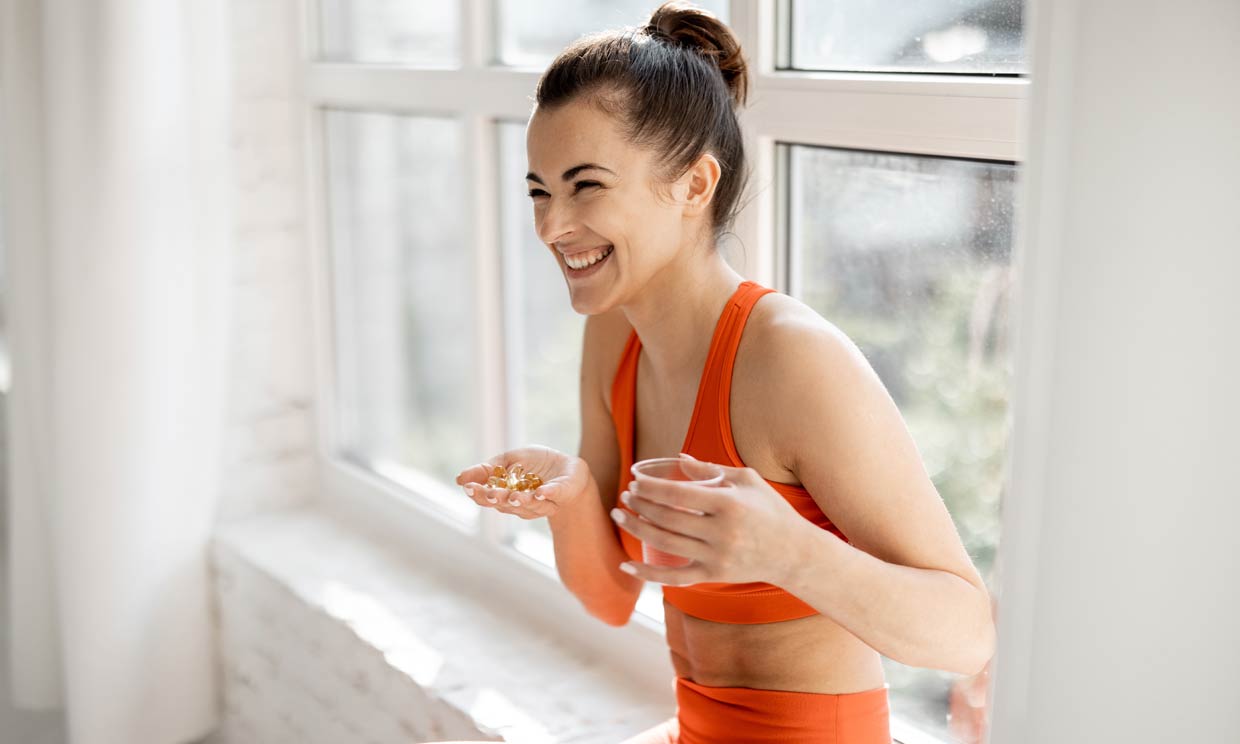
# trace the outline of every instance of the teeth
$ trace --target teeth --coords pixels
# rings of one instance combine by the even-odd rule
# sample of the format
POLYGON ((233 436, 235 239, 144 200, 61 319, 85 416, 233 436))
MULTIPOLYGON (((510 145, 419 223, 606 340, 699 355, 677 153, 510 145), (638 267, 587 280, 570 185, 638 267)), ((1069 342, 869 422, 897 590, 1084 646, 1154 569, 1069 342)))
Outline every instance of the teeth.
POLYGON ((614 247, 609 247, 600 251, 595 251, 588 254, 584 257, 565 257, 565 261, 571 268, 579 270, 587 267, 601 260, 610 254, 614 247))

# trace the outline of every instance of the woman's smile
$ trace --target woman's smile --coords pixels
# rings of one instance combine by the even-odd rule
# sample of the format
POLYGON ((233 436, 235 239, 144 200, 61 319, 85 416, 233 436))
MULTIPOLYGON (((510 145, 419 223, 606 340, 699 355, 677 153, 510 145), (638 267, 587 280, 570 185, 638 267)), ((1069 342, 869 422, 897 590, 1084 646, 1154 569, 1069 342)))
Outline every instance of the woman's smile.
POLYGON ((566 268, 566 272, 569 277, 575 279, 581 279, 592 275, 600 270, 603 264, 607 263, 614 250, 614 246, 609 245, 602 252, 594 251, 576 256, 562 256, 566 268))

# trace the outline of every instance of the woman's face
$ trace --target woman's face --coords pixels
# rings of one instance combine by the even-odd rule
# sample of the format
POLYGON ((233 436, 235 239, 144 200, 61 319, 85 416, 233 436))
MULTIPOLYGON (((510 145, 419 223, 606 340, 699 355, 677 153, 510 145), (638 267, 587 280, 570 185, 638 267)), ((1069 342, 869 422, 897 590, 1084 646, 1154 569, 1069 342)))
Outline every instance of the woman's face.
MULTIPOLYGON (((692 171, 673 185, 656 182, 651 153, 628 144, 616 129, 613 118, 589 103, 575 101, 553 110, 536 110, 527 127, 528 186, 533 206, 536 232, 549 248, 566 279, 573 309, 580 314, 599 314, 621 304, 659 270, 675 259, 688 229, 695 229, 698 219, 686 220, 685 196, 692 171), (569 264, 605 256, 583 271, 569 264)), ((690 204, 689 217, 697 216, 690 204)))

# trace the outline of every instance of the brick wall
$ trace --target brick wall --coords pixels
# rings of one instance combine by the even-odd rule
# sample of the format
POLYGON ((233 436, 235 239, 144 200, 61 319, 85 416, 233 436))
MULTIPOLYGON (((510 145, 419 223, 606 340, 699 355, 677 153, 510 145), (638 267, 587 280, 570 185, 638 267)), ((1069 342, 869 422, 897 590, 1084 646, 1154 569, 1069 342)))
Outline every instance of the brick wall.
POLYGON ((297 0, 247 0, 232 3, 234 78, 235 268, 233 339, 226 484, 218 511, 222 523, 273 508, 282 508, 312 501, 317 490, 313 456, 315 425, 310 257, 307 236, 300 67, 297 0))

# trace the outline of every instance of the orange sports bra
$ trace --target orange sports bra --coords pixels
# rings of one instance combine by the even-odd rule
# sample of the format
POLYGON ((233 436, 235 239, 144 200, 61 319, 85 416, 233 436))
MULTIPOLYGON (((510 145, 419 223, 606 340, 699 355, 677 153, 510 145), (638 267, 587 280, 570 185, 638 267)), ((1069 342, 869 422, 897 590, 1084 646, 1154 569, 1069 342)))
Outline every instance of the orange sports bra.
MULTIPOLYGON (((729 410, 732 371, 740 338, 752 307, 761 296, 775 290, 744 280, 726 304, 715 328, 682 451, 698 459, 733 467, 745 467, 737 451, 732 437, 729 410)), ((671 604, 689 615, 713 621, 738 624, 752 624, 790 620, 818 614, 814 608, 781 588, 765 582, 731 583, 705 582, 682 587, 663 585, 663 596, 671 604)), ((619 491, 625 490, 633 477, 630 471, 636 447, 636 399, 637 365, 642 343, 633 330, 628 339, 611 389, 612 413, 621 455, 619 491)), ((803 487, 767 480, 803 517, 848 542, 846 538, 830 521, 803 487)), ((636 538, 613 524, 625 551, 632 560, 641 562, 641 542, 636 538)), ((617 500, 618 508, 633 512, 617 500)))

